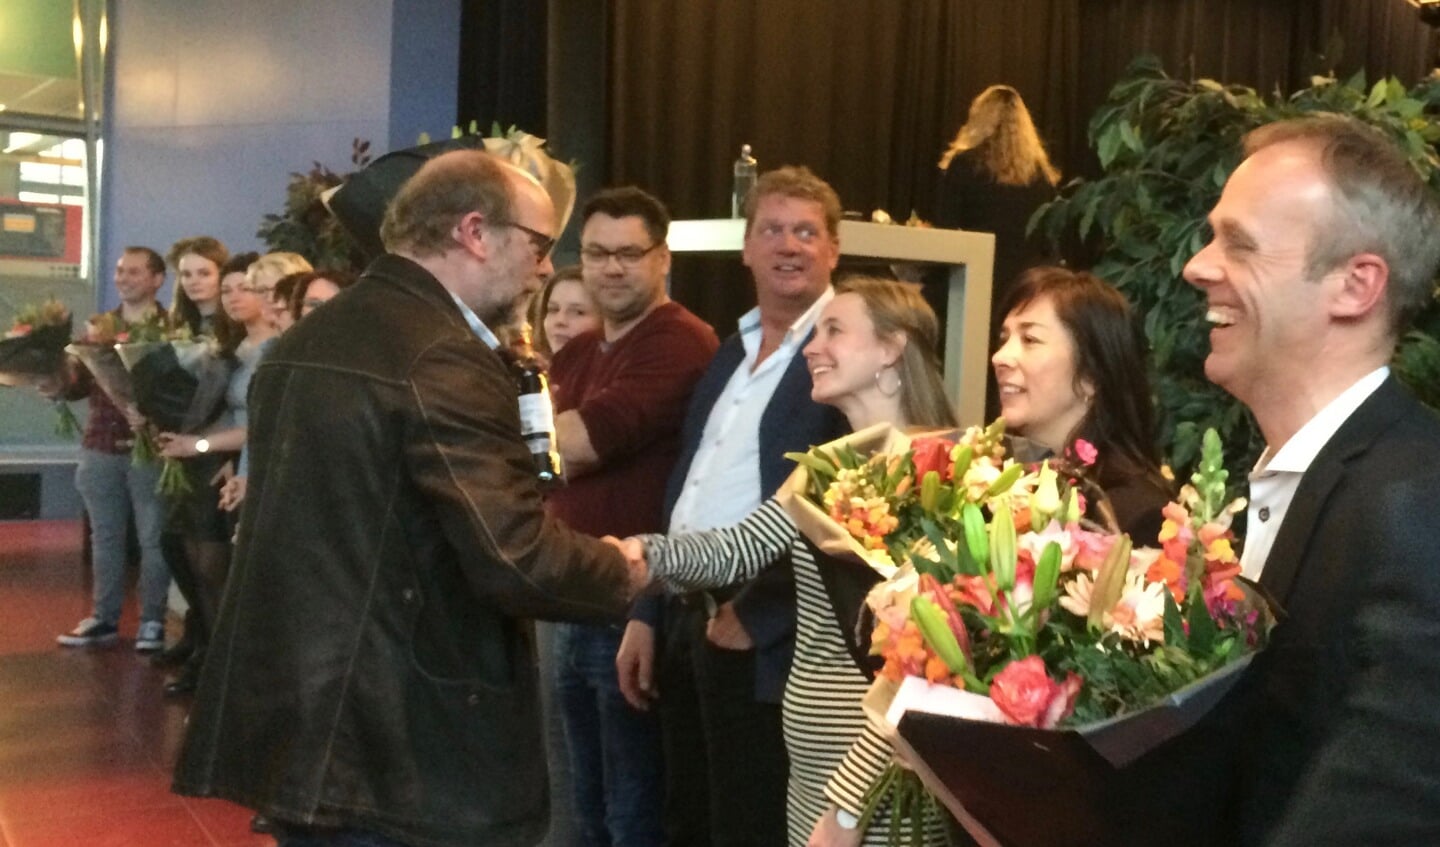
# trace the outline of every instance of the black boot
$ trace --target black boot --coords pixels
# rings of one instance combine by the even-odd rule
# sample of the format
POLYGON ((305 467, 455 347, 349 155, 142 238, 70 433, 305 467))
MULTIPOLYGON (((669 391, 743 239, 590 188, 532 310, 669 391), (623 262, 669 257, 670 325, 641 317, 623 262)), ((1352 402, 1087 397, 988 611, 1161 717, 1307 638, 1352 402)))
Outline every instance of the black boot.
POLYGON ((185 696, 193 693, 197 689, 202 664, 199 653, 192 653, 191 657, 183 666, 176 677, 164 686, 164 693, 169 696, 185 696))
POLYGON ((198 633, 200 628, 198 617, 193 608, 185 614, 184 629, 182 637, 175 643, 151 658, 152 665, 159 668, 177 667, 187 662, 195 651, 198 633))

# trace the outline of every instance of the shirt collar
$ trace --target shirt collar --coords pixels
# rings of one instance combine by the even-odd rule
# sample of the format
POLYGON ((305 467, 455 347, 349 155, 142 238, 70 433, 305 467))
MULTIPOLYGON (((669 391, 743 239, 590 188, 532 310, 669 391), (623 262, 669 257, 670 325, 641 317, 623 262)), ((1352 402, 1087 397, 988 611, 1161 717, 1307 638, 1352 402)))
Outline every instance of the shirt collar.
MULTIPOLYGON (((834 286, 828 286, 821 296, 791 324, 781 342, 782 346, 792 346, 805 338, 813 328, 821 311, 835 297, 834 286)), ((738 330, 748 349, 753 344, 758 345, 761 326, 761 317, 758 305, 746 313, 738 320, 738 330)))
POLYGON ((466 322, 475 335, 493 350, 498 350, 501 346, 499 340, 495 335, 478 317, 467 305, 451 292, 447 292, 457 306, 466 322))
POLYGON ((1256 466, 1256 473, 1279 472, 1305 473, 1318 454, 1355 410, 1389 377, 1389 366, 1382 366, 1358 380, 1319 411, 1283 445, 1272 453, 1271 447, 1267 446, 1256 466))

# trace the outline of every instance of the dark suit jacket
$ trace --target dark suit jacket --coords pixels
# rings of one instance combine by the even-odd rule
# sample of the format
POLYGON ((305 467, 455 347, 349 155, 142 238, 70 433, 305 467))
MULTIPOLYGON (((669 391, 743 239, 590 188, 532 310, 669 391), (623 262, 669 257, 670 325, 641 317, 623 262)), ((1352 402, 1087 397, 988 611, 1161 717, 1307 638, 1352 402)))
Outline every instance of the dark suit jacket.
POLYGON ((1302 480, 1267 559, 1260 581, 1286 612, 1267 651, 1257 658, 1239 743, 1243 746, 1238 774, 1242 843, 1274 845, 1440 845, 1440 510, 1440 421, 1391 377, 1362 404, 1321 451, 1302 480))
MULTIPOLYGON (((835 409, 810 400, 812 382, 802 354, 795 353, 761 417, 759 455, 762 499, 776 491, 795 465, 783 455, 831 441, 850 431, 844 417, 835 409)), ((793 654, 796 603, 793 573, 788 560, 773 567, 735 592, 731 598, 736 614, 756 644, 756 700, 763 702, 780 703, 793 654)), ((746 355, 739 334, 728 337, 695 387, 681 436, 681 451, 668 482, 664 511, 667 523, 681 492, 714 405, 737 368, 743 364, 746 355)), ((649 599, 634 615, 654 624, 659 606, 649 599)))

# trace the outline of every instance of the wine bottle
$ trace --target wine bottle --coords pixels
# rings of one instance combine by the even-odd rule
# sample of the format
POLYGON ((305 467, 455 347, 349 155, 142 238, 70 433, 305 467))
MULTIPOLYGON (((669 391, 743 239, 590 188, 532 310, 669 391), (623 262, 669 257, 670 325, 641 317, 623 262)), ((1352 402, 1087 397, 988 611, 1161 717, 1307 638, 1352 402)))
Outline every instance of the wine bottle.
POLYGON ((559 453, 556 439, 554 409, 545 368, 535 355, 530 345, 528 326, 519 332, 510 347, 509 359, 517 390, 521 434, 531 453, 537 477, 543 489, 565 484, 563 461, 559 453))

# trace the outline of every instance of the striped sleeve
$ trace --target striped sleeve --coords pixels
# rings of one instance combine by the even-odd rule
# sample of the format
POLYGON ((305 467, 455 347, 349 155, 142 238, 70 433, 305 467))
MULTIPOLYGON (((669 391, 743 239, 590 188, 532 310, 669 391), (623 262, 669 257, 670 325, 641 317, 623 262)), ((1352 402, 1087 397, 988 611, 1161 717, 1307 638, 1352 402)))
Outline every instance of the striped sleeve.
POLYGON ((651 534, 638 536, 645 546, 651 577, 669 590, 676 592, 722 587, 751 579, 770 565, 783 558, 799 534, 794 522, 776 500, 770 498, 737 525, 705 531, 669 536, 651 534))
POLYGON ((867 719, 865 727, 861 734, 852 744, 836 770, 831 776, 825 788, 825 795, 831 802, 857 816, 861 814, 865 804, 865 796, 878 781, 893 759, 893 747, 873 721, 867 719))

